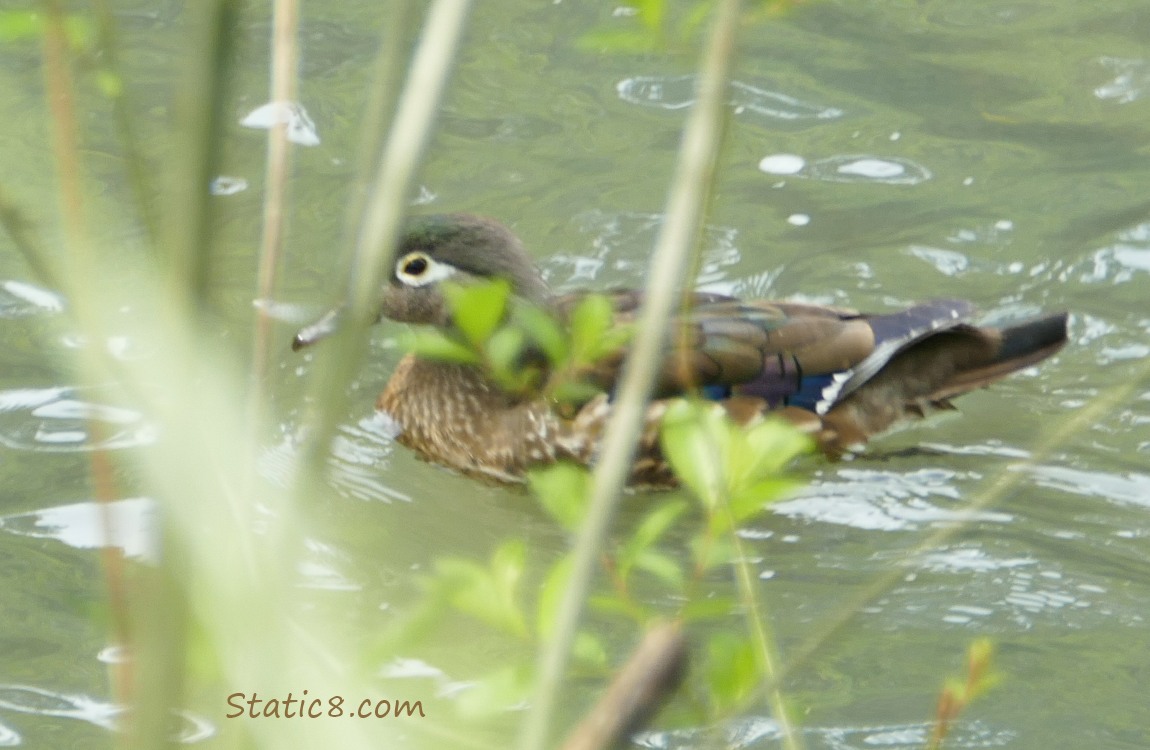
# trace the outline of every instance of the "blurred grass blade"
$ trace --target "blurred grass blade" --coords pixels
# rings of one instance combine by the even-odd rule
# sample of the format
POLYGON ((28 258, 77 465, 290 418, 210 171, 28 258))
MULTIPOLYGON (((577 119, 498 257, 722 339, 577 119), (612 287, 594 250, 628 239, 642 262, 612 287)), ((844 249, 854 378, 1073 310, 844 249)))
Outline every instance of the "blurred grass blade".
POLYGON ((66 284, 59 260, 53 257, 37 235, 35 228, 4 187, 0 184, 0 223, 40 283, 58 290, 63 290, 66 284))
POLYGON ((739 0, 722 0, 704 52, 697 101, 689 113, 664 213, 664 222, 650 262, 646 295, 639 313, 638 334, 623 369, 612 418, 608 424, 592 482, 590 509, 577 539, 571 582, 560 605, 558 625, 553 639, 541 647, 535 699, 522 726, 518 747, 522 750, 542 750, 548 743, 554 711, 596 562, 620 492, 630 470, 631 457, 641 429, 671 319, 697 237, 722 138, 725 113, 724 101, 741 6, 739 0))
POLYGON ((155 204, 156 194, 155 180, 143 153, 133 117, 127 90, 124 84, 119 63, 119 40, 115 19, 107 0, 93 0, 100 55, 100 68, 97 72, 103 93, 110 99, 115 126, 118 132, 129 184, 132 191, 138 216, 146 233, 149 247, 156 247, 159 239, 159 223, 158 208, 155 204))
POLYGON ((210 265, 213 256, 209 183, 217 171, 225 112, 230 112, 228 89, 236 30, 239 26, 240 0, 199 0, 187 6, 189 33, 184 75, 174 104, 177 123, 175 142, 171 151, 162 234, 162 249, 167 291, 173 304, 192 313, 194 304, 201 305, 209 299, 210 265))
POLYGON ((378 317, 378 294, 390 267, 401 220, 414 185, 415 173, 433 131, 432 125, 472 0, 434 0, 396 111, 396 117, 369 186, 364 217, 357 236, 354 255, 349 274, 343 330, 332 338, 313 374, 311 392, 316 406, 309 418, 309 438, 303 448, 303 465, 315 470, 323 466, 329 442, 345 403, 344 386, 363 360, 367 328, 378 317))

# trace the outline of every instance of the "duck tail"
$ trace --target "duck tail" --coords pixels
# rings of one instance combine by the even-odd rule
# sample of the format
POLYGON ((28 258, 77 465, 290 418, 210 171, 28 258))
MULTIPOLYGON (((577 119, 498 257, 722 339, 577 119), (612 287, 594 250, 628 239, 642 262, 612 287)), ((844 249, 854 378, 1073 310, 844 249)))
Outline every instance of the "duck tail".
POLYGON ((932 399, 946 399, 982 387, 987 386, 1009 374, 1037 363, 1053 355, 1067 343, 1067 313, 1061 312, 999 329, 988 328, 981 330, 992 339, 998 339, 999 343, 991 357, 980 362, 970 362, 971 366, 957 370, 932 395, 932 399))

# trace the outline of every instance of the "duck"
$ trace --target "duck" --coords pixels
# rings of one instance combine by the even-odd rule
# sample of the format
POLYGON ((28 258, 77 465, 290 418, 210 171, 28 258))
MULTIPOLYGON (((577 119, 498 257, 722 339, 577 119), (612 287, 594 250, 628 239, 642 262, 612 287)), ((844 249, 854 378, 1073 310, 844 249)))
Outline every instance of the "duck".
MULTIPOLYGON (((749 425, 778 416, 808 434, 831 460, 857 453, 874 436, 900 423, 923 418, 930 412, 955 409, 951 400, 1051 357, 1067 343, 1067 312, 1048 313, 1002 326, 976 325, 974 305, 961 299, 935 299, 890 312, 867 314, 852 309, 791 301, 750 300, 696 291, 674 321, 628 482, 637 487, 670 487, 677 483, 659 448, 659 424, 672 399, 693 395, 718 404, 739 425, 749 425)), ((562 408, 538 391, 512 393, 499 386, 477 365, 406 353, 375 403, 394 429, 397 440, 420 458, 480 479, 521 483, 530 469, 565 460, 589 466, 596 461, 625 352, 623 344, 617 354, 599 363, 588 376, 600 390, 573 408, 562 408)), ((454 320, 442 286, 503 278, 516 299, 547 310, 562 320, 588 292, 554 293, 520 240, 507 226, 492 218, 463 213, 418 216, 407 221, 380 297, 379 318, 450 331, 454 320)), ((632 324, 642 301, 642 292, 622 289, 606 292, 614 324, 632 324)), ((293 349, 308 347, 337 329, 338 308, 295 335, 293 349)))

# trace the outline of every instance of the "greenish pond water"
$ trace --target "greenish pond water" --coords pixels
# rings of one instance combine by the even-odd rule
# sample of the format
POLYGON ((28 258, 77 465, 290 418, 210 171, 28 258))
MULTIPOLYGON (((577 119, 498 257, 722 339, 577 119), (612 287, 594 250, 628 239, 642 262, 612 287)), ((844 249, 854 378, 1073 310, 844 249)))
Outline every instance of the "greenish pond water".
MULTIPOLYGON (((732 90, 732 117, 705 248, 704 286, 741 295, 791 297, 880 311, 930 296, 966 297, 991 313, 1071 310, 1071 345, 1041 367, 960 400, 961 411, 882 438, 859 460, 834 464, 811 460, 812 486, 757 518, 744 533, 784 656, 865 586, 1095 397, 1128 382, 1150 352, 1150 5, 1138 0, 845 2, 818 2, 746 30, 732 90)), ((1150 748, 1150 383, 1085 432, 1070 434, 976 522, 859 614, 788 683, 809 748, 920 747, 943 676, 957 674, 968 642, 992 637, 1004 682, 957 723, 950 748, 1150 748)), ((422 210, 480 212, 512 224, 558 289, 642 284, 690 91, 693 55, 614 55, 583 52, 575 41, 594 27, 625 23, 625 6, 576 0, 529 3, 479 3, 422 177, 422 210)), ((115 713, 107 680, 107 633, 97 614, 103 593, 87 472, 86 415, 106 423, 112 447, 125 450, 157 438, 138 416, 67 373, 68 355, 82 343, 59 313, 66 300, 38 285, 6 236, 0 240, 0 746, 107 746, 115 713)), ((381 629, 412 590, 412 576, 440 554, 486 556, 506 533, 525 536, 541 561, 561 554, 565 538, 521 492, 480 485, 419 461, 390 443, 372 415, 372 401, 396 361, 395 327, 380 327, 334 451, 332 489, 300 592, 347 611, 348 631, 381 629)), ((297 149, 289 246, 280 298, 287 319, 303 321, 331 300, 366 82, 380 23, 376 2, 306 3, 300 99, 317 128, 319 146, 297 149)), ((218 197, 224 240, 217 289, 231 313, 226 336, 248 336, 262 200, 264 135, 238 122, 266 100, 268 18, 262 5, 247 15, 224 173, 247 181, 248 189, 218 197)), ((0 183, 39 221, 49 241, 58 223, 36 44, 0 43, 0 183)), ((162 157, 182 3, 117 0, 128 80, 152 152, 162 157)), ((138 237, 106 107, 93 93, 82 120, 100 239, 113 243, 138 237)), ((407 696, 433 702, 441 689, 494 667, 513 645, 460 624, 467 653, 423 662, 399 683, 407 696)), ((294 356, 286 346, 296 324, 280 325, 276 380, 285 437, 299 424, 306 376, 317 352, 294 356)), ((724 728, 732 748, 777 748, 777 731, 765 706, 724 728)), ((219 696, 193 696, 185 737, 211 747, 227 709, 219 696)), ((117 507, 129 555, 145 556, 150 504, 128 497, 117 507)), ((702 748, 697 727, 642 735, 638 747, 702 748)), ((267 472, 274 477, 291 460, 292 442, 268 451, 267 472)), ((108 342, 132 356, 131 340, 108 342)))

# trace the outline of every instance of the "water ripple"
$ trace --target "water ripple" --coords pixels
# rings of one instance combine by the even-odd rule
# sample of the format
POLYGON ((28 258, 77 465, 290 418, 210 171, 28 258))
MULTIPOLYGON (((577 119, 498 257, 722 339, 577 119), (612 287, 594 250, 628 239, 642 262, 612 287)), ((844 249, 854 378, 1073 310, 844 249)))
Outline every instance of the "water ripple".
POLYGON ((1031 469, 1037 483, 1042 486, 1081 496, 1106 498, 1122 504, 1150 508, 1150 475, 1130 472, 1124 475, 1075 469, 1058 466, 1036 466, 1031 469))
POLYGON ((21 317, 46 313, 57 313, 63 311, 65 307, 64 298, 56 292, 19 280, 0 280, 0 317, 21 317))
POLYGON ((914 185, 930 179, 932 175, 928 169, 908 159, 899 157, 882 157, 865 155, 838 155, 818 160, 811 167, 811 176, 820 180, 832 182, 874 182, 887 184, 914 185))
MULTIPOLYGON (((1141 594, 1126 587, 1114 588, 1109 577, 1075 572, 1060 560, 1050 560, 1034 554, 998 553, 987 544, 969 542, 932 551, 920 558, 917 570, 905 574, 902 584, 863 610, 870 615, 883 614, 894 623, 891 627, 930 627, 940 622, 959 627, 975 627, 982 631, 1028 629, 1041 622, 1056 623, 1059 627, 1073 629, 1091 627, 1102 621, 1133 628, 1145 628, 1146 602, 1141 594)), ((904 552, 884 551, 875 554, 875 561, 885 565, 903 561, 904 552)))
POLYGON ((248 181, 242 177, 219 175, 212 180, 209 185, 209 193, 215 196, 228 196, 237 194, 248 189, 249 185, 248 181))
MULTIPOLYGON (((870 530, 899 531, 942 522, 971 518, 964 510, 931 503, 928 499, 936 497, 952 502, 961 499, 957 483, 968 475, 942 469, 922 469, 904 474, 895 472, 844 468, 838 471, 833 480, 821 481, 804 491, 800 497, 773 505, 772 510, 783 515, 870 530)), ((1005 523, 1013 519, 1009 514, 987 511, 974 515, 973 520, 1005 523)))
POLYGON ((0 517, 0 529, 21 536, 55 539, 77 549, 92 549, 110 545, 120 548, 127 557, 155 561, 158 557, 156 511, 155 504, 147 498, 130 498, 107 503, 85 502, 48 508, 32 512, 0 517))
MULTIPOLYGON (((589 211, 575 217, 579 230, 592 236, 589 252, 579 254, 557 253, 547 260, 548 271, 554 269, 567 276, 552 281, 553 287, 582 286, 595 280, 603 273, 609 273, 616 287, 629 283, 617 277, 620 272, 641 281, 647 267, 645 255, 631 252, 635 250, 648 251, 653 245, 663 221, 662 214, 634 212, 610 213, 589 211)), ((742 256, 737 244, 738 230, 728 227, 709 225, 703 229, 703 259, 697 279, 697 286, 721 284, 727 281, 728 269, 740 263, 742 256)))
POLYGON ((903 157, 883 157, 867 154, 837 155, 817 160, 809 164, 802 157, 791 154, 772 154, 761 159, 758 166, 761 171, 767 174, 810 178, 826 182, 838 182, 845 183, 866 182, 897 185, 915 185, 931 179, 932 175, 927 168, 903 157))
MULTIPOLYGON (((737 114, 751 113, 766 119, 791 122, 798 121, 836 119, 843 116, 843 111, 837 108, 810 103, 782 93, 770 91, 734 80, 730 85, 729 103, 737 114)), ((625 101, 641 106, 672 110, 685 109, 695 101, 695 77, 691 75, 678 76, 640 76, 623 79, 616 86, 617 95, 625 101)))
MULTIPOLYGON (((95 549, 110 545, 121 549, 127 557, 152 562, 158 560, 158 531, 156 502, 148 498, 129 498, 108 503, 86 502, 60 506, 0 517, 0 530, 20 536, 57 540, 75 549, 95 549)), ((299 586, 307 588, 345 591, 361 589, 361 585, 340 572, 350 566, 346 556, 336 548, 312 538, 304 538, 305 554, 296 567, 300 575, 299 586)))
POLYGON ((941 26, 959 29, 996 29, 1034 17, 1044 17, 1049 15, 1048 9, 1037 3, 1028 4, 1012 2, 1010 3, 993 3, 984 5, 975 3, 942 3, 942 9, 928 13, 925 17, 941 26))
POLYGON ((351 567, 351 561, 345 553, 333 546, 311 538, 304 538, 304 547, 308 556, 297 564, 297 569, 302 578, 299 585, 304 588, 334 591, 357 591, 362 589, 363 585, 345 575, 340 569, 351 567))
POLYGON ((1142 97, 1150 86, 1150 61, 1142 59, 1128 59, 1104 56, 1098 62, 1116 75, 1112 80, 1094 89, 1094 94, 1098 99, 1113 100, 1120 104, 1130 103, 1142 97))
MULTIPOLYGON (((381 468, 387 465, 394 448, 395 426, 388 415, 374 411, 354 425, 341 425, 332 442, 329 463, 333 485, 347 495, 358 499, 411 502, 410 496, 391 488, 380 480, 386 474, 381 468)), ((292 434, 285 428, 284 437, 280 442, 266 449, 260 457, 260 473, 283 488, 290 487, 295 480, 298 460, 298 447, 301 436, 292 434)))
MULTIPOLYGON (((1009 219, 999 219, 990 224, 968 228, 958 228, 947 239, 950 243, 959 244, 1001 244, 1009 238, 1015 227, 1013 221, 1009 219)), ((1020 267, 1012 272, 1016 273, 1022 269, 1020 267)))
MULTIPOLYGON (((14 684, 0 684, 0 710, 6 710, 20 713, 71 719, 87 722, 101 728, 116 731, 119 727, 119 718, 126 712, 123 707, 81 694, 66 694, 26 685, 14 684)), ((184 711, 174 711, 182 721, 174 739, 182 744, 193 744, 213 737, 216 733, 215 727, 205 719, 184 711)), ((4 736, 0 732, 0 742, 4 736)))
POLYGON ((259 129, 270 129, 282 123, 287 126, 286 134, 289 141, 306 146, 316 146, 321 143, 315 124, 302 104, 292 101, 279 101, 264 104, 247 114, 239 123, 245 127, 259 129))
POLYGON ((928 571, 953 573, 964 572, 977 572, 981 573, 1006 570, 1038 564, 1036 559, 1028 557, 996 558, 980 547, 957 547, 936 551, 924 556, 921 561, 921 567, 928 571))
MULTIPOLYGON (((830 750, 872 750, 876 748, 922 748, 930 738, 934 724, 927 722, 862 726, 826 727, 806 726, 799 729, 808 747, 830 750)), ((736 750, 764 750, 777 747, 782 734, 776 721, 770 718, 753 716, 728 721, 719 728, 722 733, 722 746, 736 750)), ((641 732, 633 737, 634 746, 656 750, 687 750, 714 745, 714 727, 641 732)), ((1014 739, 1015 733, 1008 730, 995 730, 978 721, 960 721, 953 725, 947 739, 947 746, 961 748, 985 748, 1006 746, 1014 739)))
MULTIPOLYGON (((1086 283, 1110 282, 1116 284, 1131 281, 1137 273, 1150 272, 1150 222, 1145 222, 1121 231, 1118 235, 1118 241, 1094 252, 1090 259, 1090 267, 1080 272, 1079 280, 1086 283)), ((1073 271, 1069 270, 1060 275, 1060 280, 1067 280, 1073 271)))
POLYGON ((342 425, 332 443, 332 481, 337 487, 352 497, 365 500, 374 500, 411 502, 411 497, 390 487, 380 480, 384 475, 380 468, 387 464, 394 449, 394 439, 397 428, 389 416, 380 412, 374 412, 354 425, 342 425))
POLYGON ((18 389, 0 392, 0 443, 12 449, 40 452, 73 452, 130 448, 153 443, 157 437, 155 428, 144 421, 141 414, 132 410, 73 398, 74 390, 65 386, 39 389, 18 389), (92 424, 99 424, 99 437, 93 435, 92 424))
POLYGON ((959 276, 969 268, 969 258, 964 254, 956 251, 917 245, 912 245, 909 249, 910 254, 933 265, 938 271, 948 276, 959 276))

